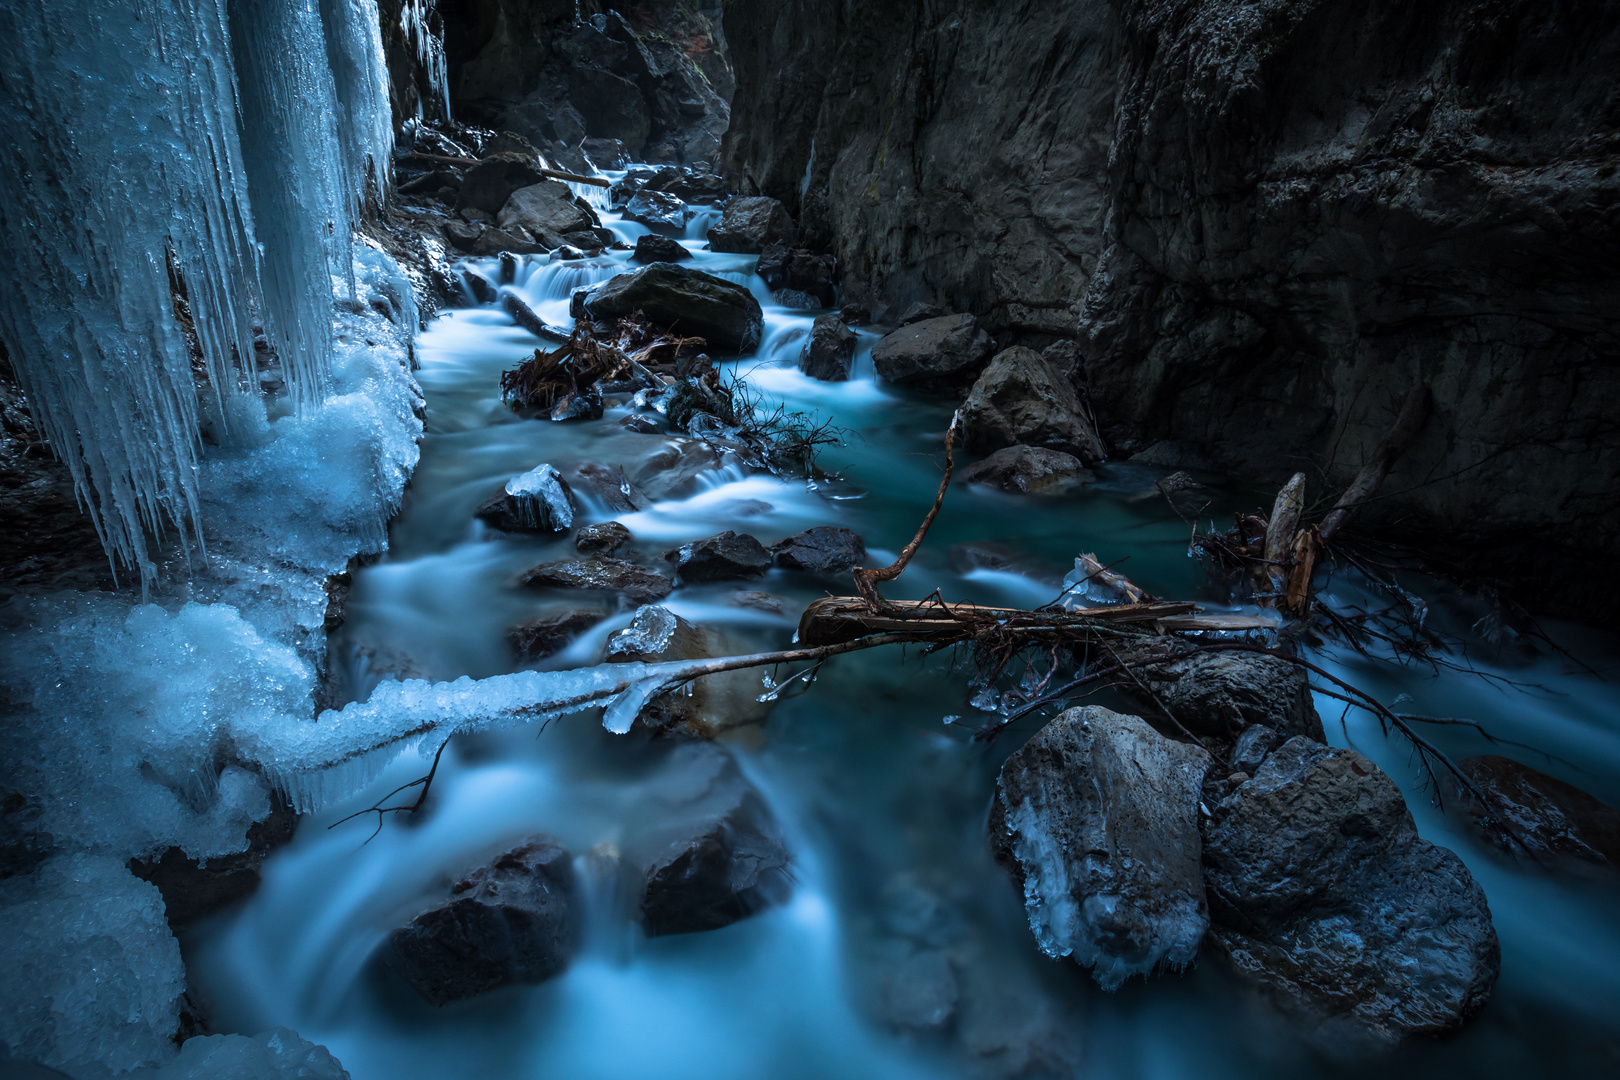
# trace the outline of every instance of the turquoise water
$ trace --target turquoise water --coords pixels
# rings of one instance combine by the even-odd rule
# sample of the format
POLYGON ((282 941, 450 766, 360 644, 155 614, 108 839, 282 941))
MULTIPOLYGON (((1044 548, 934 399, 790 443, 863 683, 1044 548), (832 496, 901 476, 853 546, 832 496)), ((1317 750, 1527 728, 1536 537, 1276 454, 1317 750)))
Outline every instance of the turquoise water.
MULTIPOLYGON (((457 739, 446 753, 428 810, 415 821, 392 817, 369 844, 370 823, 326 827, 426 768, 409 754, 351 803, 304 820, 294 843, 270 858, 260 893, 186 942, 192 974, 221 1029, 258 1030, 280 1023, 330 1047, 357 1080, 403 1077, 923 1077, 1045 1075, 1160 1078, 1347 1075, 1371 1071, 1474 1076, 1593 1075, 1620 1065, 1620 890, 1614 880, 1569 881, 1512 868, 1472 843, 1431 801, 1405 748, 1329 698, 1317 700, 1331 741, 1367 752, 1403 786, 1423 834, 1460 852, 1485 887, 1503 944, 1503 974, 1491 1006, 1461 1038, 1376 1060, 1330 1060, 1301 1044, 1278 1012, 1207 962, 1103 994, 1074 965, 1043 958, 1025 927, 1018 895, 989 857, 982 825, 999 763, 1039 726, 1029 717, 991 745, 972 741, 969 672, 952 657, 891 648, 832 660, 811 689, 726 738, 780 820, 795 858, 796 892, 789 903, 717 932, 646 941, 630 922, 613 854, 646 820, 666 812, 673 778, 660 749, 602 732, 588 714, 535 730, 457 739), (554 835, 583 857, 591 919, 585 953, 559 979, 432 1011, 382 976, 370 958, 384 936, 457 875, 536 831, 554 835), (938 1027, 896 1028, 893 986, 925 983, 949 1011, 938 1027)), ((548 461, 565 473, 580 461, 636 469, 680 444, 622 428, 629 404, 611 402, 602 421, 557 424, 518 416, 499 401, 497 377, 538 345, 494 306, 445 313, 417 342, 428 415, 421 463, 386 560, 359 573, 332 656, 349 694, 362 697, 389 672, 441 680, 514 671, 507 627, 579 599, 513 588, 515 576, 536 563, 573 555, 571 542, 489 534, 472 515, 511 476, 548 461)), ((767 339, 756 354, 727 364, 769 398, 834 421, 848 434, 820 463, 841 479, 807 485, 712 462, 644 512, 618 515, 584 498, 583 521, 623 520, 643 557, 730 528, 770 543, 813 525, 842 524, 865 537, 872 565, 887 562, 910 538, 937 489, 951 405, 876 383, 868 353, 878 334, 862 330, 854 379, 834 385, 803 378, 794 365, 811 317, 777 307, 745 257, 700 252, 701 219, 687 231, 698 267, 749 284, 767 311, 767 339)), ((1155 594, 1223 606, 1187 549, 1190 526, 1153 486, 1168 471, 1120 462, 1098 468, 1094 484, 1059 501, 1017 497, 955 484, 921 552, 887 594, 1034 606, 1054 598, 1076 554, 1090 550, 1155 594)), ((1474 642, 1475 661, 1531 686, 1505 689, 1472 675, 1388 666, 1324 651, 1315 659, 1412 712, 1468 716, 1536 749, 1511 753, 1613 802, 1620 799, 1620 722, 1614 686, 1553 655, 1496 657, 1474 642)), ((849 583, 775 571, 762 581, 680 588, 665 604, 749 649, 787 647, 804 605, 849 583), (781 614, 737 605, 740 588, 771 593, 781 614)), ((573 264, 527 259, 515 284, 547 322, 566 324, 569 291, 625 269, 621 253, 573 264)), ((1603 674, 1615 674, 1615 642, 1591 631, 1553 626, 1554 635, 1603 674)), ((1414 582, 1434 603, 1433 622, 1465 639, 1478 612, 1436 584, 1414 582)), ((630 620, 619 610, 544 667, 596 664, 607 634, 630 620)), ((1263 506, 1270 498, 1211 479, 1205 518, 1263 506)), ((1492 750, 1466 729, 1442 728, 1433 738, 1456 756, 1492 750)), ((603 215, 631 242, 644 228, 603 215)))

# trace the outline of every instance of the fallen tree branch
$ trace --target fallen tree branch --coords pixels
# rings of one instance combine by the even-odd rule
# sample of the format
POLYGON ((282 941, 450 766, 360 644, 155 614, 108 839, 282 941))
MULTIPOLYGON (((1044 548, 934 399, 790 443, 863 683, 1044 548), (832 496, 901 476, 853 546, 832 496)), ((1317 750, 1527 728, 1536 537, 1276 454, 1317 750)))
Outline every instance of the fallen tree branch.
POLYGON ((960 408, 953 416, 945 437, 946 466, 935 500, 913 539, 902 551, 894 563, 884 568, 869 569, 855 566, 852 571, 858 593, 873 614, 889 610, 890 604, 878 593, 877 584, 897 579, 904 571, 940 512, 954 467, 953 445, 961 420, 960 408))
MULTIPOLYGON (((611 187, 611 181, 600 177, 590 177, 537 166, 535 171, 546 177, 570 182, 605 188, 611 187)), ((415 159, 461 167, 470 167, 480 163, 478 159, 465 158, 411 151, 404 156, 415 159)))

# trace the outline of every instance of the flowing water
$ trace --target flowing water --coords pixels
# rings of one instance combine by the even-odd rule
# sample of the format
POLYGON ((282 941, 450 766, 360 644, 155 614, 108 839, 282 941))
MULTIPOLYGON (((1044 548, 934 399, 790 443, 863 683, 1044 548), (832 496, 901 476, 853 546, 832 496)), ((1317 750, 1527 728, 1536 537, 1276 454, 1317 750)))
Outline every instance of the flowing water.
MULTIPOLYGON (((1371 755, 1403 786, 1424 835, 1459 852, 1485 887, 1503 946, 1502 976, 1487 1012, 1460 1038, 1375 1063, 1331 1060, 1301 1044, 1275 1011, 1208 962, 1103 993, 1073 964, 1043 958, 1025 927, 1019 898, 986 849, 983 820, 999 763, 1038 726, 1031 717, 989 746, 974 741, 968 670, 892 648, 832 660, 812 687, 726 739, 776 815, 795 857, 792 900, 720 931, 646 940, 633 923, 615 855, 649 825, 680 811, 682 775, 664 747, 603 732, 588 713, 533 729, 454 740, 420 816, 364 819, 327 827, 427 769, 409 753, 357 798, 304 820, 292 844, 270 857, 256 897, 186 941, 191 974, 220 1029, 253 1031, 282 1024, 329 1046, 355 1078, 882 1077, 1051 1074, 1108 1077, 1308 1076, 1376 1068, 1414 1075, 1588 1075, 1620 1068, 1620 892, 1616 880, 1554 878, 1500 862, 1432 805, 1406 749, 1329 698, 1317 699, 1331 741, 1371 755), (555 837, 576 854, 589 910, 583 952, 561 978, 433 1010, 391 980, 372 957, 386 935, 466 871, 536 832, 555 837)), ((553 423, 517 415, 499 400, 498 377, 538 344, 493 305, 443 314, 417 343, 429 415, 420 465, 386 560, 357 574, 346 623, 331 645, 342 683, 362 699, 381 677, 478 678, 517 669, 506 628, 579 599, 515 588, 512 580, 534 563, 573 556, 571 534, 542 540, 487 532, 473 512, 509 478, 543 462, 637 467, 679 443, 622 427, 631 404, 611 398, 601 421, 553 423)), ((767 338, 756 354, 727 363, 769 398, 834 421, 849 433, 820 463, 843 480, 809 485, 710 461, 645 512, 618 515, 584 497, 580 524, 613 518, 629 526, 643 557, 730 528, 770 543, 814 525, 846 525, 866 538, 872 566, 889 561, 915 530, 936 490, 950 405, 874 382, 869 352, 878 334, 862 330, 854 377, 837 385, 804 378, 795 363, 812 314, 781 308, 752 273, 753 257, 702 252, 707 211, 686 230, 696 267, 749 285, 766 310, 767 338)), ((1187 549, 1189 527, 1153 486, 1165 471, 1123 463, 1106 465, 1079 495, 1040 501, 955 484, 925 545, 890 595, 917 598, 938 587, 947 598, 1029 606, 1052 600, 1076 554, 1092 550, 1156 594, 1221 604, 1187 549)), ((1322 654, 1316 658, 1388 701, 1410 694, 1410 712, 1471 717, 1532 748, 1506 751, 1614 802, 1620 799, 1620 727, 1613 684, 1552 655, 1491 654, 1475 642, 1475 663, 1524 685, 1322 654)), ((806 602, 849 585, 774 569, 763 581, 680 588, 665 603, 683 617, 726 632, 740 651, 787 646, 806 602), (781 613, 739 595, 742 590, 770 593, 781 613)), ((569 292, 627 269, 620 252, 574 263, 526 259, 513 283, 548 323, 566 324, 569 292)), ((607 636, 631 617, 593 594, 609 617, 541 667, 596 664, 607 636)), ((1616 674, 1614 642, 1590 631, 1555 627, 1555 637, 1605 676, 1616 674)), ((1468 637, 1470 602, 1433 586, 1431 624, 1468 637)), ((1494 750, 1470 729, 1443 727, 1434 740, 1458 756, 1494 750)), ((1207 516, 1268 501, 1215 484, 1207 516)), ((629 242, 647 229, 604 211, 604 222, 629 242)))

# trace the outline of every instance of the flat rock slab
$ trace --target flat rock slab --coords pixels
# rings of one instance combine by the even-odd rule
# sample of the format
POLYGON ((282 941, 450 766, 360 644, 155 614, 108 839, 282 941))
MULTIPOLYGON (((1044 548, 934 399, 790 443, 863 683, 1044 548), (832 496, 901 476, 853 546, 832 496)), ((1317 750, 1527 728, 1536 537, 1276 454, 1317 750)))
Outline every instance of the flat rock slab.
POLYGON ((1022 494, 1056 494, 1092 482, 1092 477, 1081 460, 1070 453, 1040 447, 1008 446, 995 452, 964 470, 963 481, 1022 494))
POLYGON ((748 352, 760 343, 764 327, 762 309, 750 291, 737 283, 673 263, 659 262, 613 278, 592 289, 583 299, 583 308, 592 319, 606 321, 640 313, 657 326, 676 334, 701 336, 714 350, 736 353, 748 352))
POLYGON ((972 315, 958 314, 922 320, 896 330, 882 338, 873 349, 872 356, 877 373, 888 382, 936 390, 953 382, 959 384, 976 375, 993 353, 993 341, 972 315))
POLYGON ((1209 940, 1240 974, 1269 991, 1285 1008, 1316 1021, 1320 1038, 1387 1042, 1454 1032, 1479 1013, 1489 997, 1499 969, 1499 947, 1484 894, 1457 855, 1420 838, 1398 788, 1378 767, 1358 753, 1295 736, 1265 758, 1256 775, 1215 806, 1204 832, 1205 872, 1213 923, 1209 940))
POLYGON ((644 603, 662 599, 674 590, 674 583, 669 577, 633 563, 620 559, 598 557, 580 560, 565 560, 542 564, 526 572, 518 581, 522 586, 564 588, 621 592, 634 601, 644 603))
POLYGON ((502 855, 455 884, 445 902, 422 913, 389 935, 390 959, 395 970, 431 1004, 440 1006, 508 985, 541 982, 565 970, 578 940, 578 921, 574 908, 575 882, 571 855, 546 839, 535 839, 502 855))
POLYGON ((1088 706, 1064 711, 1007 760, 1001 771, 990 823, 991 840, 1022 884, 1028 921, 1042 950, 1053 957, 1070 956, 1106 989, 1116 989, 1128 976, 1191 963, 1208 926, 1197 816, 1201 786, 1211 760, 1203 748, 1166 739, 1140 718, 1088 706))
POLYGON ((772 556, 756 538, 749 534, 729 530, 719 534, 686 544, 665 554, 665 559, 674 564, 683 582, 698 583, 756 578, 764 576, 772 564, 772 556))

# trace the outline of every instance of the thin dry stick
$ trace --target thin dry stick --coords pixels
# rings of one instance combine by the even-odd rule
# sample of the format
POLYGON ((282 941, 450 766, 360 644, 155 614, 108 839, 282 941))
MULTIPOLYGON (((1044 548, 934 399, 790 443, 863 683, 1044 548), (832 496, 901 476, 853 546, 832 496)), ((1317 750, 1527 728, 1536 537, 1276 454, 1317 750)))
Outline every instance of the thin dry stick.
POLYGON ((892 565, 885 568, 868 569, 863 567, 854 567, 852 572, 858 593, 866 602, 869 610, 875 614, 888 610, 890 605, 878 592, 877 584, 894 580, 902 574, 922 542, 941 509, 954 468, 953 443, 961 421, 960 409, 956 411, 947 430, 945 441, 946 467, 934 502, 916 534, 892 565))

